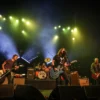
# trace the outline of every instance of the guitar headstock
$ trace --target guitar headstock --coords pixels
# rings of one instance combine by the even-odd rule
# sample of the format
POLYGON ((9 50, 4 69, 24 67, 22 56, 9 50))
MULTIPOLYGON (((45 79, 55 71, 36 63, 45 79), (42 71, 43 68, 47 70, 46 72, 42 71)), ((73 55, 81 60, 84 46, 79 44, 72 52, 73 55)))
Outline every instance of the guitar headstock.
POLYGON ((75 63, 76 61, 77 63, 77 60, 73 60, 72 62, 71 60, 71 64, 75 63))

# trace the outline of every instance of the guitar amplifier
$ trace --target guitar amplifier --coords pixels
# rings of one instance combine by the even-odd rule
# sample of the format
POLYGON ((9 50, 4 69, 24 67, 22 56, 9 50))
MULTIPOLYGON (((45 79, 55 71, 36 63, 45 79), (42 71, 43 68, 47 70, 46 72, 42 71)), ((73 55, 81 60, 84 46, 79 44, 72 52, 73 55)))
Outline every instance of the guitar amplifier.
POLYGON ((25 83, 25 78, 14 78, 13 83, 15 85, 24 85, 25 83))
POLYGON ((8 80, 6 76, 5 79, 3 83, 1 84, 3 85, 8 84, 8 80))
POLYGON ((34 79, 35 73, 33 68, 28 68, 27 71, 27 78, 30 79, 34 79))
POLYGON ((89 78, 79 78, 80 87, 81 86, 89 86, 89 78))
POLYGON ((70 76, 71 80, 71 86, 79 86, 79 75, 77 71, 73 71, 75 72, 71 72, 70 76))

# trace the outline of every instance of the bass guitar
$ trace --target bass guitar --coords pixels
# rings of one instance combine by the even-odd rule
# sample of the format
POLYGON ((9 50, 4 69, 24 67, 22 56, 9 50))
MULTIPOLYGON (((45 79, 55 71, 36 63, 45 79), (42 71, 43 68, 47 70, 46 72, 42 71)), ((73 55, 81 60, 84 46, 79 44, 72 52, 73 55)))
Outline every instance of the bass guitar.
MULTIPOLYGON (((66 66, 60 66, 59 64, 56 68, 58 69, 56 70, 53 69, 55 68, 51 68, 50 71, 50 77, 53 79, 55 79, 59 77, 59 75, 63 73, 63 69, 67 69, 66 66)), ((74 61, 70 62, 70 64, 77 62, 77 60, 72 60, 74 61)))

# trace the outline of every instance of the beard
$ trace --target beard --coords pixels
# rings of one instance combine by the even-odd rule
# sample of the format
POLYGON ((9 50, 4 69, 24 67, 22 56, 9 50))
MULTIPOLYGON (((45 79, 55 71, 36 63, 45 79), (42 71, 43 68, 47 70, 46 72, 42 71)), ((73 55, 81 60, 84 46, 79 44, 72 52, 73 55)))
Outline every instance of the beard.
POLYGON ((63 51, 62 56, 66 56, 66 51, 63 51))

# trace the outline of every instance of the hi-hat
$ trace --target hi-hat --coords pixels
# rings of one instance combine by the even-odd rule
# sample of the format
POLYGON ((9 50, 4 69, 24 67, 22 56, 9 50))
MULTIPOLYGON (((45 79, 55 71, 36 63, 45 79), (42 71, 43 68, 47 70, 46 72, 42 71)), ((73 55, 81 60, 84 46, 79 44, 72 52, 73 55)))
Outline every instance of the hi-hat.
POLYGON ((44 62, 45 61, 46 62, 50 62, 51 59, 49 58, 45 58, 44 62))

